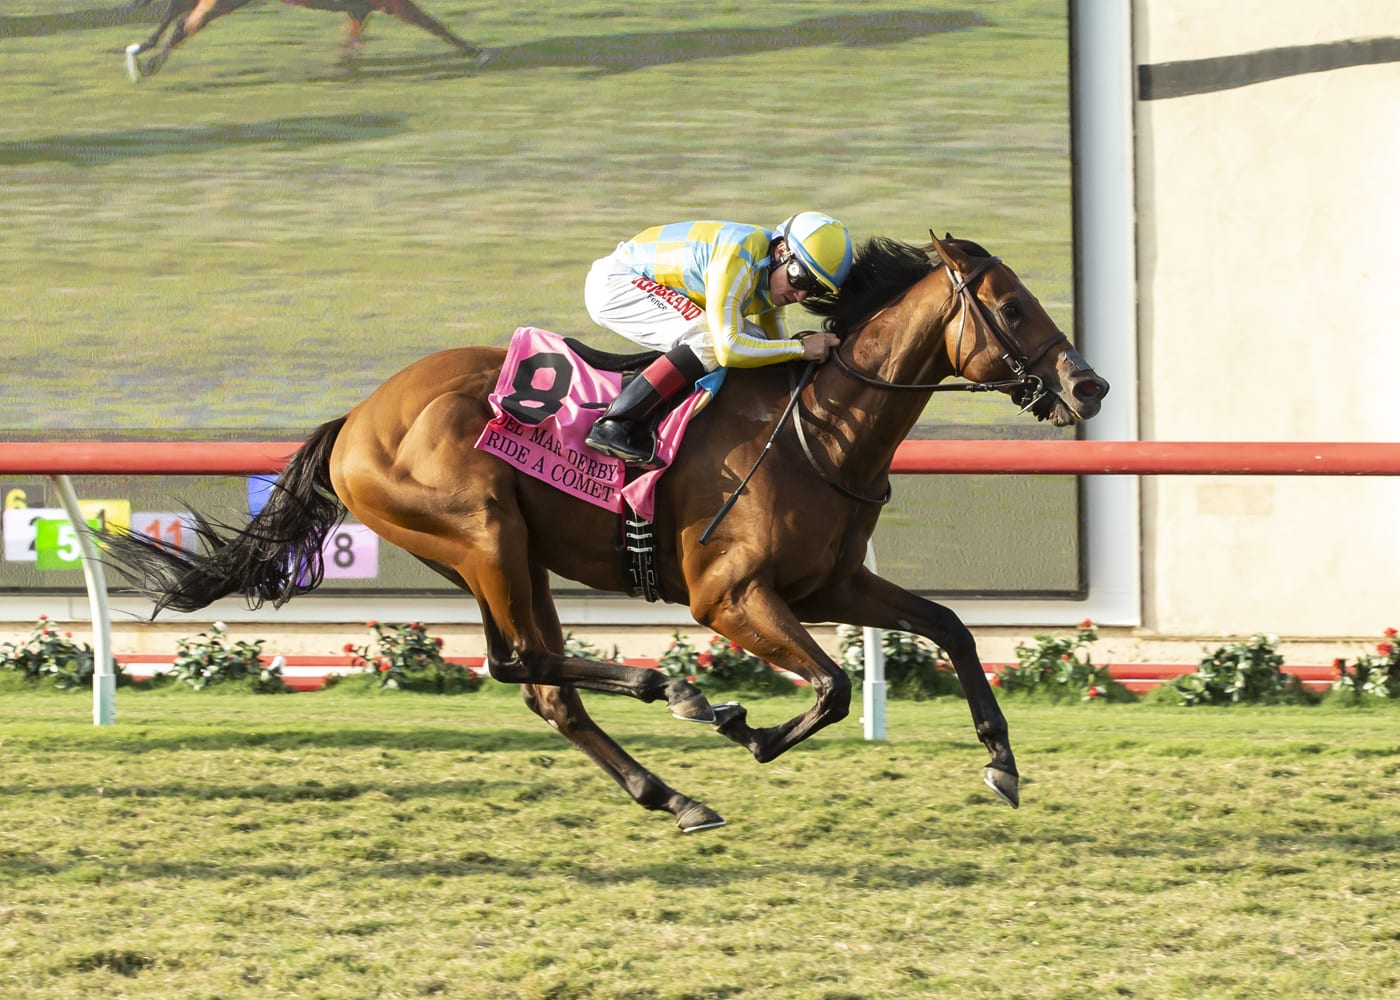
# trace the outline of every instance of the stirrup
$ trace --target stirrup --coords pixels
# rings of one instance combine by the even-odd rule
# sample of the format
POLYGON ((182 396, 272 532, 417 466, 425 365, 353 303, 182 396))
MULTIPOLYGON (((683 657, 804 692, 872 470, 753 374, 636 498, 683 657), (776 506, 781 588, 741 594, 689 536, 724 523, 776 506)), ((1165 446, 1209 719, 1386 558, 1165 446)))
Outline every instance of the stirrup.
POLYGON ((594 450, 618 459, 629 465, 649 470, 661 468, 666 464, 657 460, 657 445, 654 439, 650 447, 637 445, 632 439, 631 429, 627 423, 611 418, 601 418, 593 425, 585 439, 585 444, 594 450), (618 433, 609 434, 610 430, 618 433))

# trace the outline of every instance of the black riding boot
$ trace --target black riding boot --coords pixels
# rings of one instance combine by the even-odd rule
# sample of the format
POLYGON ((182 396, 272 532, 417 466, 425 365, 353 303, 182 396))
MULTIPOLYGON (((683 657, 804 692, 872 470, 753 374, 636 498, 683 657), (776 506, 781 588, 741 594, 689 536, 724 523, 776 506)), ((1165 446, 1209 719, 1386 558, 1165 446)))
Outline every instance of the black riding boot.
POLYGON ((656 458, 656 443, 651 424, 671 410, 690 393, 696 381, 706 373, 704 365, 688 347, 682 346, 673 349, 643 370, 625 386, 595 423, 585 439, 587 445, 597 451, 621 459, 626 463, 650 469, 661 467, 656 458))

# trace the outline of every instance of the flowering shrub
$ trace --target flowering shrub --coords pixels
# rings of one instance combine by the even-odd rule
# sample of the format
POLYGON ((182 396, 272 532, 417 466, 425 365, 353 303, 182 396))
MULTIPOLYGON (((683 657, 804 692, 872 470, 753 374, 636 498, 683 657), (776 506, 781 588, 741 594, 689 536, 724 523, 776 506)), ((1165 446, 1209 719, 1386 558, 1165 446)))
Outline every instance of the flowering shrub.
MULTIPOLYGON (((883 631, 881 639, 888 696, 894 699, 921 700, 946 695, 960 695, 963 691, 953 667, 945 652, 936 645, 920 637, 897 631, 883 631)), ((856 626, 842 625, 837 628, 840 664, 857 684, 863 682, 865 674, 864 630, 856 626)))
POLYGON ((1349 669, 1345 659, 1338 659, 1333 662, 1338 675, 1333 685, 1334 691, 1351 695, 1353 699, 1359 699, 1363 696, 1386 698, 1400 698, 1400 641, 1396 628, 1386 628, 1381 642, 1376 645, 1376 655, 1364 654, 1358 657, 1349 669))
POLYGON ((444 640, 429 635, 425 626, 417 622, 406 624, 384 624, 371 620, 365 624, 373 634, 370 641, 362 645, 346 644, 344 649, 356 664, 372 667, 378 673, 378 686, 383 689, 391 689, 448 693, 475 691, 482 686, 482 680, 474 676, 466 666, 446 661, 441 652, 444 640))
POLYGON ((1075 699, 1086 701, 1133 701, 1136 697, 1122 685, 1111 679, 1107 668, 1093 665, 1088 647, 1098 639, 1097 628, 1091 620, 1084 620, 1071 638, 1057 634, 1036 636, 1033 645, 1016 646, 1017 665, 1006 667, 997 674, 994 685, 1009 693, 1035 693, 1056 701, 1075 699))
POLYGON ((1174 678, 1172 685, 1182 704, 1190 706, 1206 704, 1305 702, 1313 700, 1299 680, 1282 672, 1283 658, 1276 650, 1277 637, 1255 634, 1245 641, 1219 647, 1201 660, 1195 673, 1174 678))
POLYGON ((262 640, 231 642, 227 626, 222 622, 214 622, 208 631, 178 639, 171 672, 174 678, 197 690, 232 681, 247 681, 247 686, 256 693, 283 693, 289 690, 282 680, 280 661, 264 666, 261 660, 262 640))
POLYGON ((695 682, 699 670, 698 653, 694 646, 677 632, 673 632, 672 641, 658 661, 658 669, 668 677, 678 677, 695 682))
POLYGON ((692 644, 677 633, 673 633, 673 641, 660 659, 657 667, 668 676, 686 678, 700 687, 730 691, 747 691, 762 694, 786 694, 794 692, 794 685, 786 676, 724 637, 712 636, 705 650, 698 652, 692 644))
POLYGON ((619 649, 615 644, 610 653, 604 653, 602 649, 594 644, 576 637, 571 632, 565 634, 564 649, 565 656, 587 659, 602 662, 621 662, 622 657, 619 649))
MULTIPOLYGON (((63 689, 90 686, 95 667, 95 653, 89 644, 78 644, 73 640, 71 632, 59 633, 50 623, 46 615, 40 615, 25 642, 0 644, 0 669, 11 670, 22 673, 26 680, 51 679, 56 688, 63 689)), ((120 665, 114 662, 113 667, 119 681, 124 680, 120 665)))

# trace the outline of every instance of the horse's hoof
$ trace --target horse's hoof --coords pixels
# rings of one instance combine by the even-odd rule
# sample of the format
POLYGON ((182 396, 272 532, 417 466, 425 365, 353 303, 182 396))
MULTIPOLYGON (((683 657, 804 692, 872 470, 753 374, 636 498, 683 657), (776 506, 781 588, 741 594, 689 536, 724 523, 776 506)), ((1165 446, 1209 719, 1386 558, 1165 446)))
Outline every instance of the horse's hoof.
POLYGON ((726 821, 715 812, 707 807, 699 803, 691 803, 680 814, 677 818, 677 824, 681 832, 687 834, 720 827, 726 825, 726 821))
POLYGON ((698 689, 684 681, 674 681, 668 688, 668 705, 674 717, 683 721, 709 725, 715 723, 715 712, 706 698, 698 689))
POLYGON ((1019 780, 1017 775, 995 767, 988 766, 985 771, 984 780, 987 786, 1011 806, 1016 809, 1019 805, 1019 780))
POLYGON ((718 729, 722 729, 729 723, 735 719, 743 719, 746 715, 746 710, 738 701, 730 701, 712 706, 715 718, 714 726, 718 729))
POLYGON ((136 57, 141 48, 140 43, 133 43, 126 47, 125 52, 126 66, 128 75, 132 83, 139 83, 141 78, 141 73, 136 57))
POLYGON ((745 707, 736 702, 729 702, 717 707, 715 711, 717 719, 715 725, 717 731, 729 735, 728 730, 738 730, 746 724, 747 711, 745 707))

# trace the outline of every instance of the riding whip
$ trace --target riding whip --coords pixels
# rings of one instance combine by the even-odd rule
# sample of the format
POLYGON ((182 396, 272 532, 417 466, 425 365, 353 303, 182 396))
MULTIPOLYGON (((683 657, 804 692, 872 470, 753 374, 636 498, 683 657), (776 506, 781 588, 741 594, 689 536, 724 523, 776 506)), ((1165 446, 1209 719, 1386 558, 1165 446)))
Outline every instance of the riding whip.
POLYGON ((747 484, 767 455, 787 420, 797 406, 801 392, 813 377, 818 364, 814 361, 808 364, 792 393, 790 400, 777 422, 773 431, 753 466, 734 491, 721 507, 699 539, 701 545, 707 544, 712 534, 743 492, 747 484))

